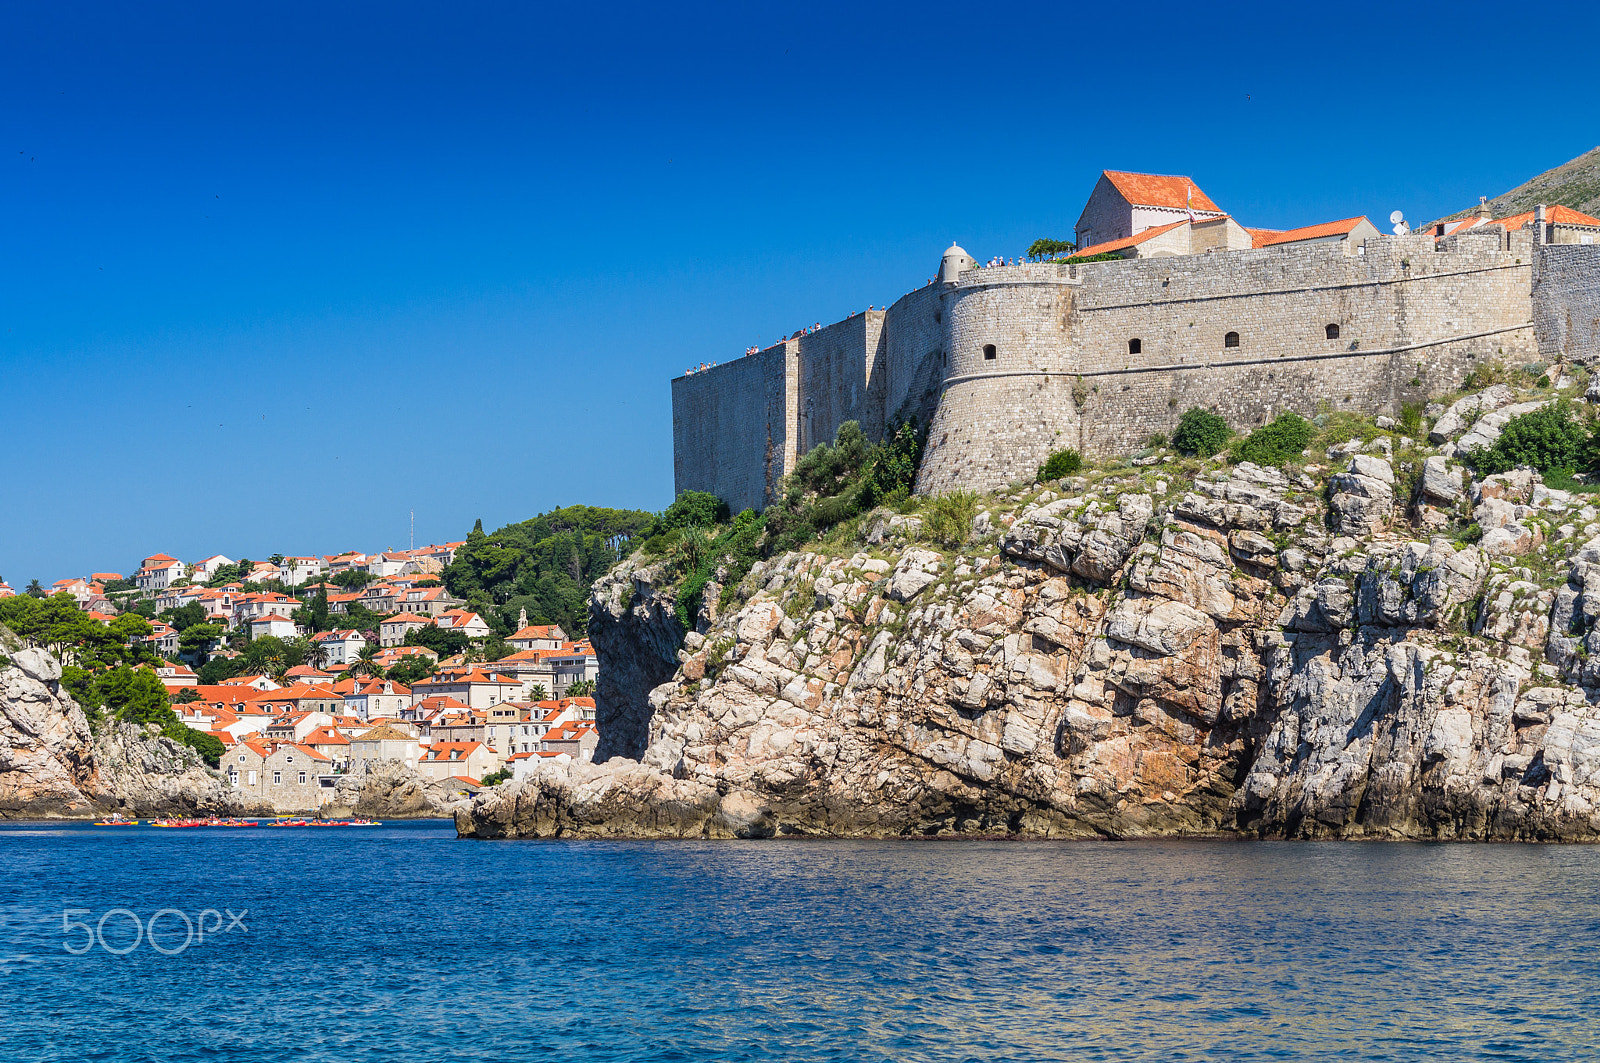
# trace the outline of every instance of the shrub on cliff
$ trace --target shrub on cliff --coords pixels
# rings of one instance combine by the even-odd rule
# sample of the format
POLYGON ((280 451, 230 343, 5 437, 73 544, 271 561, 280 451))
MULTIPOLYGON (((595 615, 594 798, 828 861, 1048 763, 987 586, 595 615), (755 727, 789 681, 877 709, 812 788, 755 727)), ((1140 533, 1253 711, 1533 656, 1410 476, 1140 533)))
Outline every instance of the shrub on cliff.
POLYGON ((1223 418, 1199 407, 1191 407, 1182 416, 1172 438, 1172 446, 1182 453, 1208 458, 1214 456, 1226 446, 1230 433, 1227 423, 1223 418))
POLYGON ((947 547, 959 546, 968 540, 978 509, 978 497, 974 492, 958 490, 938 496, 930 501, 923 514, 924 522, 922 530, 923 537, 947 547))
POLYGON ((1045 463, 1040 466, 1037 477, 1040 482, 1054 480, 1074 474, 1081 470, 1083 462, 1080 454, 1074 449, 1068 448, 1052 452, 1045 463))
POLYGON ((1478 472, 1485 474, 1504 472, 1522 465, 1530 466, 1544 473, 1560 470, 1569 472, 1581 468, 1593 468, 1600 463, 1600 443, 1581 420, 1570 402, 1564 399, 1514 418, 1507 422, 1495 443, 1489 448, 1474 448, 1467 458, 1478 472))
POLYGON ((730 513, 728 504, 713 493, 692 490, 679 493, 677 498, 660 516, 655 525, 655 532, 686 528, 704 528, 728 521, 730 513))
POLYGON ((1235 446, 1232 456, 1236 461, 1249 461, 1258 465, 1277 466, 1291 462, 1299 458, 1313 438, 1313 427, 1309 421, 1292 412, 1282 413, 1270 423, 1257 428, 1235 446))

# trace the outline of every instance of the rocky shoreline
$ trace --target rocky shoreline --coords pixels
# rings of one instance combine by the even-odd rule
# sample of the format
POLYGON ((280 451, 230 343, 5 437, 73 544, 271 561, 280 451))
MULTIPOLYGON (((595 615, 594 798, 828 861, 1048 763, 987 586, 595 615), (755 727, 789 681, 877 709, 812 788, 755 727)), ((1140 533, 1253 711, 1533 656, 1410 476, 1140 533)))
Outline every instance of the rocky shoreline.
MULTIPOLYGON (((44 650, 24 646, 4 629, 0 633, 0 772, 0 820, 84 820, 116 812, 131 818, 203 816, 274 816, 271 806, 243 800, 219 771, 209 768, 195 751, 148 728, 107 720, 94 732, 80 707, 60 688, 61 664, 44 650)), ((398 762, 384 762, 364 775, 342 779, 330 814, 388 819, 415 818, 451 818, 458 800, 398 762)))
POLYGON ((1056 838, 1182 836, 1554 841, 1600 840, 1600 551, 1600 515, 1587 497, 1546 488, 1531 470, 1475 479, 1452 459, 1453 449, 1383 433, 1292 471, 1214 462, 1184 477, 1150 463, 984 497, 968 545, 947 550, 919 540, 917 518, 877 513, 854 544, 759 562, 718 608, 719 588, 708 588, 698 626, 669 657, 661 633, 674 611, 666 572, 635 557, 594 587, 590 629, 606 676, 624 654, 635 686, 599 699, 601 733, 622 736, 606 764, 544 764, 532 777, 485 791, 456 816, 464 837, 858 837, 998 835, 1056 838))

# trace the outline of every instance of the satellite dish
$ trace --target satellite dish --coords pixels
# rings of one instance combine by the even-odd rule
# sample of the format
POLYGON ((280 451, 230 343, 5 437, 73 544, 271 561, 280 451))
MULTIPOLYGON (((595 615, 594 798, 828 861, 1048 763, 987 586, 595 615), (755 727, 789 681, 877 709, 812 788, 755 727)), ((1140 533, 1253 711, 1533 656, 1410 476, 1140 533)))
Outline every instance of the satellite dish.
POLYGON ((1403 222, 1404 218, 1403 210, 1394 210, 1389 217, 1391 224, 1399 224, 1403 222))
POLYGON ((1400 210, 1394 210, 1390 216, 1390 220, 1393 224, 1392 231, 1396 236, 1404 236, 1410 233, 1410 228, 1404 219, 1404 213, 1400 210))

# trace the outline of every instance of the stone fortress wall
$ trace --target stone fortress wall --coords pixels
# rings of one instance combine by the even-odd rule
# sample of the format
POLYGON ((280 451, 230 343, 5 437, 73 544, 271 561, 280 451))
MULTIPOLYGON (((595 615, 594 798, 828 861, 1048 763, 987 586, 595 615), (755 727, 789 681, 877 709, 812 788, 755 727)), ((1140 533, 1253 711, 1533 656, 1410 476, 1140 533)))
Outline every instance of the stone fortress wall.
POLYGON ((1458 386, 1480 361, 1600 357, 1600 246, 1536 245, 1529 232, 1371 238, 1362 246, 1325 243, 1077 265, 1039 264, 967 270, 906 295, 886 311, 861 314, 739 360, 673 381, 676 487, 716 492, 736 509, 764 506, 798 457, 853 419, 873 438, 909 415, 932 423, 917 490, 990 489, 1028 477, 1052 450, 1070 445, 1089 455, 1132 451, 1155 432, 1170 433, 1184 409, 1201 405, 1248 429, 1287 409, 1311 415, 1321 406, 1390 413, 1458 386))

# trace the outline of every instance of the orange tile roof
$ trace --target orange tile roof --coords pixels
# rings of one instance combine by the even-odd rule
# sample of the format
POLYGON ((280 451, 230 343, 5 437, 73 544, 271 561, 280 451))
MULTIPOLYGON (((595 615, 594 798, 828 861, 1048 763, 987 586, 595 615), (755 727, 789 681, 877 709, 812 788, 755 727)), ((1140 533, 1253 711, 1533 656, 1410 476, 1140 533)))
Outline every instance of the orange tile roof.
MULTIPOLYGON (((1546 223, 1556 224, 1600 227, 1600 220, 1570 208, 1558 204, 1546 207, 1546 223)), ((1502 219, 1496 219, 1496 223, 1505 226, 1508 231, 1514 231, 1523 227, 1535 220, 1536 211, 1530 211, 1502 219)))
POLYGON ((1264 230, 1251 230, 1253 248, 1259 248, 1276 244, 1318 239, 1336 235, 1347 235, 1365 219, 1363 215, 1356 217, 1271 233, 1264 230))
POLYGON ((1183 209, 1187 207, 1200 212, 1222 213, 1219 207, 1187 176, 1142 174, 1107 170, 1102 173, 1131 205, 1183 209))
POLYGON ((1117 251, 1138 245, 1154 237, 1170 231, 1187 223, 1187 218, 1172 223, 1147 229, 1133 236, 1097 244, 1074 253, 1069 259, 1117 251))

